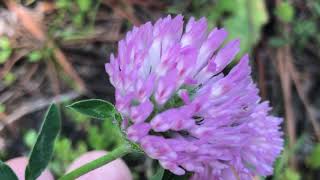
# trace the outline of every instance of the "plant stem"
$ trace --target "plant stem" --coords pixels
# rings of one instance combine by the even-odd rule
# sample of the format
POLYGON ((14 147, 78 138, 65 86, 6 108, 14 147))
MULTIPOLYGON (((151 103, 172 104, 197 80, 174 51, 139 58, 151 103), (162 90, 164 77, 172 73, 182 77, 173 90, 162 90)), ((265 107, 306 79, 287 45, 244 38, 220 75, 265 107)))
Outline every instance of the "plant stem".
POLYGON ((131 147, 131 146, 126 143, 125 144, 120 146, 107 154, 80 167, 66 174, 59 179, 60 180, 73 180, 87 173, 104 165, 110 162, 127 154, 133 151, 131 147))

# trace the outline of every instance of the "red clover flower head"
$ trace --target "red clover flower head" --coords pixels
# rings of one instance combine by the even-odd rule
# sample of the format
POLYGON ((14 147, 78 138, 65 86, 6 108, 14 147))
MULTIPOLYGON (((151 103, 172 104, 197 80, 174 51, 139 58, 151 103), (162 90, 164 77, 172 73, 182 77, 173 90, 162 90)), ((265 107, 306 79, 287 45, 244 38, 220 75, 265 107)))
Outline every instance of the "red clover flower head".
POLYGON ((118 45, 118 56, 111 55, 110 62, 105 65, 110 81, 115 88, 116 97, 116 108, 124 118, 123 127, 130 140, 138 142, 149 157, 159 160, 162 166, 177 175, 184 175, 186 171, 194 173, 191 179, 251 179, 256 175, 266 176, 272 174, 272 164, 280 153, 283 147, 282 133, 279 126, 283 119, 269 115, 270 108, 268 102, 261 102, 256 85, 252 81, 248 55, 244 55, 240 60, 230 71, 226 72, 226 67, 236 56, 240 49, 240 40, 234 40, 224 44, 227 36, 226 30, 217 28, 207 33, 207 22, 205 18, 197 20, 191 17, 184 28, 183 16, 179 15, 173 18, 169 16, 159 20, 153 25, 149 22, 139 27, 134 27, 118 45))

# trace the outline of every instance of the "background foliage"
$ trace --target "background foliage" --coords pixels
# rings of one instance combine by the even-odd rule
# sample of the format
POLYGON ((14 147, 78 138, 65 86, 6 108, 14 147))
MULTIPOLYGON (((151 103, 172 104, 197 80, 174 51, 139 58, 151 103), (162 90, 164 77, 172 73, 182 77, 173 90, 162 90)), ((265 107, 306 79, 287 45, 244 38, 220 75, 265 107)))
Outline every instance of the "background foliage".
MULTIPOLYGON (((308 179, 315 179, 320 176, 320 85, 320 54, 318 50, 320 46, 320 0, 184 0, 163 1, 145 0, 78 0, 74 1, 64 0, 51 1, 29 0, 20 1, 4 1, 0 5, 0 147, 0 156, 3 161, 14 157, 28 154, 36 141, 44 109, 54 100, 64 107, 78 99, 89 98, 98 98, 114 101, 113 89, 108 82, 103 66, 110 52, 116 51, 116 43, 132 26, 155 20, 167 14, 184 14, 187 19, 191 16, 200 17, 205 16, 208 20, 210 28, 218 26, 228 29, 230 39, 239 38, 241 41, 242 53, 249 52, 252 59, 253 74, 263 100, 269 100, 273 107, 272 113, 285 118, 283 125, 286 141, 285 150, 275 164, 274 175, 266 179, 285 179, 289 180, 308 179), (16 18, 17 7, 22 8, 16 18)), ((69 164, 77 157, 87 151, 97 149, 111 150, 121 142, 121 138, 111 135, 115 130, 110 121, 103 121, 85 116, 61 107, 63 121, 61 134, 55 142, 53 157, 49 167, 56 176, 62 175, 69 164)), ((157 171, 158 167, 156 163, 140 154, 133 154, 123 157, 131 169, 135 179, 147 179, 157 172, 166 174, 166 172, 157 171)), ((0 162, 0 171, 7 168, 0 162)))

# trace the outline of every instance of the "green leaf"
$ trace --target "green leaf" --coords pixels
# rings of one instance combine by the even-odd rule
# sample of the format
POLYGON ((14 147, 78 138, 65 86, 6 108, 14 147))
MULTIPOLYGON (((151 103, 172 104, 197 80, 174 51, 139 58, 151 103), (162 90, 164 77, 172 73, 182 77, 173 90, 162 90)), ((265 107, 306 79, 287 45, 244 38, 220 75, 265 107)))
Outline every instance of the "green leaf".
POLYGON ((71 139, 64 137, 60 137, 55 141, 54 150, 53 160, 50 163, 50 169, 59 177, 63 175, 66 171, 67 166, 71 164, 73 160, 74 160, 81 155, 86 152, 87 152, 87 144, 82 141, 78 141, 74 148, 72 145, 71 139))
POLYGON ((80 11, 85 12, 86 12, 90 9, 91 5, 91 0, 78 0, 76 1, 78 6, 80 10, 80 11))
POLYGON ((275 13, 278 18, 284 22, 286 22, 287 23, 292 21, 294 17, 295 12, 293 6, 288 2, 281 2, 276 8, 275 13))
POLYGON ((8 72, 3 78, 3 82, 6 86, 10 86, 16 79, 16 78, 15 74, 14 74, 10 72, 8 72))
POLYGON ((65 162, 70 162, 72 159, 73 153, 71 156, 70 152, 72 152, 72 145, 70 139, 66 138, 62 137, 64 138, 58 138, 55 144, 55 148, 54 146, 55 151, 54 153, 56 157, 54 158, 59 160, 61 159, 65 162))
POLYGON ((55 1, 55 4, 58 9, 65 9, 70 8, 72 1, 66 0, 59 0, 55 1))
POLYGON ((316 22, 311 20, 307 20, 303 19, 304 20, 295 20, 293 30, 299 37, 304 36, 308 37, 316 34, 317 32, 317 26, 316 22))
POLYGON ((18 180, 17 176, 15 174, 11 168, 7 165, 4 162, 0 161, 0 179, 3 180, 18 180))
POLYGON ((72 20, 75 25, 80 27, 84 24, 83 20, 84 22, 84 14, 80 13, 78 14, 77 14, 74 16, 73 16, 72 20))
POLYGON ((237 8, 238 7, 234 6, 234 2, 235 4, 234 0, 219 0, 216 6, 218 11, 220 11, 220 13, 224 11, 231 12, 236 10, 237 8))
POLYGON ((128 140, 127 140, 125 135, 121 130, 120 124, 122 119, 121 120, 121 115, 117 112, 114 106, 110 103, 106 101, 98 99, 90 99, 88 100, 84 100, 76 102, 68 106, 67 107, 72 109, 83 114, 93 118, 105 120, 106 119, 110 119, 110 123, 111 122, 116 125, 115 132, 112 136, 118 136, 119 134, 119 138, 122 137, 123 141, 125 141, 130 144, 130 145, 134 150, 138 152, 142 152, 142 151, 138 144, 132 142, 128 140))
POLYGON ((320 16, 320 2, 315 1, 311 1, 311 3, 310 7, 313 7, 313 11, 318 15, 316 16, 320 16))
MULTIPOLYGON (((101 135, 105 137, 105 144, 109 146, 105 146, 110 149, 110 150, 122 144, 124 140, 124 136, 122 130, 121 132, 120 124, 115 124, 117 123, 112 122, 111 118, 110 120, 106 121, 103 122, 101 130, 101 135)), ((121 118, 116 121, 117 122, 121 122, 121 118)), ((117 116, 116 114, 116 118, 117 120, 117 116)))
POLYGON ((111 140, 102 134, 99 130, 97 126, 92 126, 88 128, 88 143, 93 149, 97 150, 101 150, 106 148, 107 147, 111 140))
POLYGON ((3 49, 5 50, 0 50, 0 64, 4 64, 8 60, 12 53, 12 49, 3 49))
POLYGON ((288 168, 285 169, 287 170, 285 170, 283 179, 290 180, 299 180, 301 179, 300 174, 296 171, 292 169, 288 168))
POLYGON ((6 110, 6 106, 4 104, 0 103, 0 113, 4 113, 6 110))
POLYGON ((31 62, 37 62, 41 60, 42 56, 42 52, 39 50, 31 52, 28 56, 28 61, 31 62))
POLYGON ((27 132, 24 136, 24 143, 30 148, 32 148, 35 143, 36 143, 37 139, 37 132, 35 130, 31 130, 27 132))
POLYGON ((320 168, 320 143, 318 143, 313 149, 309 157, 307 157, 307 163, 311 168, 316 169, 320 168))
POLYGON ((285 180, 290 180, 296 176, 301 176, 297 173, 300 173, 288 168, 289 164, 289 160, 294 156, 296 156, 297 151, 302 148, 305 144, 308 137, 306 134, 302 134, 304 135, 299 136, 294 146, 289 148, 288 141, 288 139, 285 139, 285 143, 284 148, 281 154, 282 155, 278 157, 274 165, 274 172, 272 180, 273 179, 277 180, 279 179, 280 180, 284 179, 285 180), (290 178, 291 176, 291 179, 288 179, 288 177, 290 178))
POLYGON ((100 119, 112 118, 115 116, 116 112, 115 107, 110 103, 106 101, 98 99, 90 99, 88 100, 84 100, 76 102, 68 106, 67 107, 72 109, 83 114, 93 118, 100 119))
POLYGON ((281 47, 289 43, 288 40, 285 39, 280 37, 271 37, 269 40, 269 45, 273 47, 281 47))
POLYGON ((59 133, 61 124, 60 120, 60 116, 58 108, 55 104, 52 104, 49 108, 46 114, 36 142, 30 154, 29 163, 26 168, 25 175, 25 179, 28 180, 34 180, 39 176, 40 176, 42 172, 47 166, 52 157, 55 140, 57 137, 59 133))
POLYGON ((6 49, 4 50, 8 49, 11 49, 10 43, 10 39, 9 41, 8 37, 4 37, 6 36, 0 38, 0 48, 2 49, 6 49))
MULTIPOLYGON (((88 122, 89 118, 89 117, 83 114, 76 111, 71 111, 68 109, 63 109, 65 114, 73 121, 77 124, 82 125, 84 125, 84 123, 88 122)), ((66 103, 68 102, 64 103, 64 104, 68 104, 66 103)), ((67 103, 70 104, 70 103, 71 102, 67 103)))
POLYGON ((157 171, 155 175, 150 178, 150 180, 162 180, 165 170, 160 166, 157 171))
POLYGON ((229 40, 237 38, 241 39, 241 50, 240 54, 246 52, 251 49, 253 45, 254 45, 259 41, 262 27, 268 22, 268 16, 265 5, 265 2, 261 0, 238 0, 232 1, 234 9, 227 9, 232 10, 231 15, 223 21, 224 26, 225 26, 229 33, 229 40))

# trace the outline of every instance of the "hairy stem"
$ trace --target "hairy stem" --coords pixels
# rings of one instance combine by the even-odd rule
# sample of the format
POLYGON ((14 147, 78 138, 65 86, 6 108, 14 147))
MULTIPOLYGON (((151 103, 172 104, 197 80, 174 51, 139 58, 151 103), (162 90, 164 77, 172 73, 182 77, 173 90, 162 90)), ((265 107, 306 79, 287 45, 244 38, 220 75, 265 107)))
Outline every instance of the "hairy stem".
POLYGON ((107 154, 80 167, 66 174, 59 179, 60 180, 73 180, 87 173, 104 165, 110 162, 127 154, 133 151, 131 147, 131 146, 126 143, 125 144, 120 146, 107 154))

